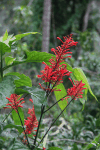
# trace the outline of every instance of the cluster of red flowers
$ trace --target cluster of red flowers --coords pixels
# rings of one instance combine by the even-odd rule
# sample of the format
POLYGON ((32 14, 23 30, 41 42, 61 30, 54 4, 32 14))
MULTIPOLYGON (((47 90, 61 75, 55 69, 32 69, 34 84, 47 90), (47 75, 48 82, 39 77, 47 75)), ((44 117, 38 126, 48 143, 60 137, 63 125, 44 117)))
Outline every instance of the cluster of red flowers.
MULTIPOLYGON (((50 64, 51 65, 47 65, 44 61, 43 64, 45 64, 45 66, 44 70, 41 71, 42 75, 38 75, 38 78, 42 78, 42 80, 44 80, 47 84, 48 82, 48 86, 46 83, 46 88, 44 87, 39 83, 39 84, 43 90, 44 90, 48 93, 53 92, 51 91, 56 91, 56 85, 57 85, 63 82, 63 77, 66 76, 70 76, 70 74, 73 73, 67 70, 67 65, 63 63, 65 58, 71 58, 71 56, 66 56, 66 54, 72 54, 72 52, 69 52, 69 47, 73 46, 77 46, 75 45, 79 42, 74 42, 72 36, 72 34, 69 35, 71 36, 63 37, 65 41, 63 42, 58 36, 57 39, 59 39, 62 43, 62 45, 57 47, 55 48, 57 49, 52 48, 51 51, 53 51, 55 53, 56 57, 53 57, 49 60, 50 64), (50 87, 50 83, 51 84, 53 85, 51 89, 50 87)), ((68 96, 80 98, 79 97, 79 94, 83 94, 82 93, 81 91, 86 88, 83 88, 84 85, 86 85, 81 82, 83 81, 79 82, 81 81, 73 81, 75 82, 75 86, 73 83, 73 87, 67 90, 67 95, 66 100, 68 97, 68 96)), ((83 96, 81 95, 80 95, 81 98, 83 96)), ((60 89, 59 90, 60 92, 60 89)))
POLYGON ((65 42, 63 42, 58 36, 58 38, 62 43, 61 47, 59 46, 55 48, 57 49, 52 48, 51 51, 53 51, 55 53, 56 57, 53 57, 48 61, 52 64, 48 65, 44 62, 42 63, 46 65, 44 69, 44 70, 41 71, 42 75, 38 75, 38 78, 42 78, 42 80, 46 81, 44 82, 49 82, 49 84, 46 88, 42 87, 43 86, 39 83, 41 87, 43 90, 52 92, 53 91, 57 89, 54 89, 55 86, 63 82, 63 77, 67 75, 68 76, 69 76, 71 72, 66 69, 67 68, 66 64, 62 63, 65 60, 63 59, 70 57, 71 59, 71 56, 64 56, 67 54, 71 54, 73 53, 68 51, 71 50, 68 48, 75 45, 76 47, 77 42, 74 42, 72 38, 72 33, 70 36, 66 37, 64 37, 65 42), (50 84, 53 84, 53 86, 50 90, 50 84))
POLYGON ((10 106, 10 107, 4 107, 5 110, 6 108, 11 108, 14 109, 17 112, 18 111, 18 107, 23 107, 21 104, 25 103, 25 101, 22 101, 24 98, 22 98, 20 100, 18 100, 20 98, 20 95, 18 96, 17 94, 11 94, 11 95, 9 99, 8 97, 5 98, 8 99, 10 103, 6 104, 7 106, 10 106), (22 102, 21 101, 22 101, 22 102), (21 102, 21 103, 20 103, 21 102), (10 104, 11 103, 11 104, 10 104))
POLYGON ((57 39, 59 39, 62 43, 62 45, 57 47, 55 48, 57 49, 52 48, 51 51, 53 51, 55 53, 56 57, 53 57, 48 61, 52 64, 48 65, 44 62, 42 63, 46 65, 44 69, 44 70, 41 71, 42 75, 38 75, 38 78, 42 78, 42 80, 46 81, 44 82, 49 82, 49 84, 46 88, 42 87, 42 86, 39 82, 39 84, 43 90, 51 92, 56 90, 56 88, 53 88, 57 85, 63 82, 63 77, 66 76, 70 76, 70 73, 73 73, 71 72, 66 69, 67 67, 67 65, 63 63, 61 63, 65 60, 63 59, 70 57, 71 59, 71 56, 64 56, 67 54, 71 54, 73 53, 68 51, 71 50, 68 48, 75 45, 76 47, 77 42, 74 42, 72 38, 72 34, 69 34, 71 35, 67 37, 63 37, 65 41, 64 43, 58 36, 57 39), (53 84, 53 86, 50 90, 50 84, 53 84))
MULTIPOLYGON (((83 94, 82 90, 87 88, 83 88, 83 87, 85 84, 81 82, 83 81, 75 81, 74 79, 75 86, 72 81, 71 81, 73 85, 73 87, 69 88, 67 91, 67 97, 65 98, 69 98, 70 95, 75 101, 76 99, 77 98, 83 98, 82 94, 83 94)), ((71 80, 71 79, 70 78, 70 80, 71 80)))
MULTIPOLYGON (((31 134, 32 131, 37 131, 33 129, 37 127, 38 127, 38 123, 37 119, 35 115, 34 104, 32 109, 29 108, 28 113, 29 114, 30 114, 29 118, 28 116, 26 121, 25 119, 24 127, 25 125, 26 127, 25 133, 30 134, 31 134)), ((6 99, 8 99, 10 103, 6 104, 6 105, 10 107, 4 107, 4 109, 8 108, 12 108, 13 109, 17 112, 18 112, 18 107, 24 107, 20 104, 22 104, 26 101, 24 101, 20 103, 20 101, 24 99, 25 98, 20 98, 22 99, 18 100, 20 96, 19 94, 19 96, 16 94, 11 94, 10 98, 6 97, 6 99)), ((34 102, 32 101, 34 100, 30 99, 31 102, 34 102)))
MULTIPOLYGON (((26 127, 25 133, 28 134, 30 134, 34 131, 38 131, 33 129, 37 127, 38 127, 38 123, 35 113, 34 106, 34 104, 32 109, 29 108, 28 113, 29 114, 31 115, 28 117, 27 116, 27 121, 26 119, 24 124, 26 127)), ((31 98, 30 101, 32 101, 33 102, 31 98)), ((34 134, 34 136, 35 136, 35 135, 34 134)))

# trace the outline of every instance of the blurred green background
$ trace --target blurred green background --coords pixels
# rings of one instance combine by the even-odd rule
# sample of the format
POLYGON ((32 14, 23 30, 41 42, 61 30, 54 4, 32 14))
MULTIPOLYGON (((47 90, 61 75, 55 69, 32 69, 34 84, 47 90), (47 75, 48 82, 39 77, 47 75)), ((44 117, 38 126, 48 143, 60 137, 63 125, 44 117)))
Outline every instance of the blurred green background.
MULTIPOLYGON (((73 67, 78 67, 82 68, 87 78, 93 92, 97 96, 98 102, 88 93, 88 98, 83 111, 82 110, 83 106, 78 100, 73 102, 69 107, 66 112, 66 116, 62 115, 57 123, 53 126, 51 131, 47 138, 47 146, 57 146, 65 150, 72 150, 83 149, 86 144, 91 142, 100 132, 100 57, 100 0, 38 0, 0 0, 0 36, 4 35, 6 28, 9 34, 14 34, 14 35, 26 32, 39 32, 43 34, 41 35, 39 34, 27 36, 17 43, 17 48, 12 55, 18 59, 25 57, 25 53, 27 50, 31 51, 35 50, 39 51, 43 51, 43 35, 45 38, 44 29, 43 31, 44 22, 42 21, 46 21, 50 30, 48 30, 49 34, 49 41, 47 46, 49 49, 49 53, 51 48, 55 47, 61 44, 59 40, 56 39, 56 37, 64 38, 62 37, 71 34, 73 34, 74 41, 78 41, 78 45, 76 47, 72 47, 71 50, 73 53, 71 59, 65 60, 73 67), (49 20, 43 20, 43 16, 47 19, 47 13, 44 13, 45 1, 48 1, 47 6, 47 12, 51 2, 51 8, 49 11, 49 20)), ((22 64, 17 67, 16 66, 7 71, 13 71, 17 72, 22 73, 29 76, 32 80, 33 85, 37 85, 38 80, 36 75, 40 73, 41 68, 39 63, 30 63, 26 64, 22 64)), ((41 126, 41 135, 44 128, 47 129, 48 122, 57 116, 61 111, 58 106, 57 106, 45 115, 45 119, 43 121, 43 126, 41 126)), ((53 104, 56 101, 54 96, 51 94, 49 105, 53 104)), ((96 145, 94 144, 90 150, 100 149, 99 146, 100 141, 96 145)), ((67 80, 68 79, 64 78, 64 83, 66 90, 68 87, 67 80)))

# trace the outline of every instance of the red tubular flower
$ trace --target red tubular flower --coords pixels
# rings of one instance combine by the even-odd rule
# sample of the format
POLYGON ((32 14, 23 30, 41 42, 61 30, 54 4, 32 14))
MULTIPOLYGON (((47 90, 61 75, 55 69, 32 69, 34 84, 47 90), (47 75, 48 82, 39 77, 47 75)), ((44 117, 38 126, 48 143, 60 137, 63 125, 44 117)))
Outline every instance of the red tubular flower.
POLYGON ((43 147, 43 150, 47 149, 43 147))
POLYGON ((56 56, 55 59, 53 56, 49 61, 51 64, 49 66, 44 62, 42 63, 46 65, 44 69, 44 70, 41 71, 42 75, 39 75, 36 77, 41 78, 46 82, 49 82, 49 86, 48 86, 45 88, 43 88, 42 86, 40 87, 46 91, 50 90, 50 92, 54 90, 50 89, 50 84, 53 84, 53 88, 57 85, 63 82, 63 77, 67 75, 67 76, 71 75, 69 74, 73 72, 69 72, 66 68, 67 68, 66 64, 61 64, 63 65, 59 64, 65 60, 63 59, 70 57, 71 59, 71 56, 64 56, 67 54, 71 54, 73 53, 68 51, 71 50, 68 48, 75 45, 75 47, 78 42, 74 42, 72 38, 72 33, 71 35, 67 37, 63 37, 65 41, 64 43, 58 36, 57 40, 58 38, 62 43, 61 48, 60 46, 56 47, 56 49, 53 48, 50 50, 54 52, 56 56))
POLYGON ((54 71, 53 72, 54 69, 46 65, 44 69, 44 70, 41 71, 42 75, 38 75, 38 77, 41 77, 43 81, 44 80, 45 82, 49 82, 53 84, 53 86, 56 82, 56 85, 55 86, 63 82, 63 76, 67 76, 65 75, 69 76, 71 72, 70 72, 65 68, 67 67, 66 64, 62 64, 64 65, 59 65, 57 69, 54 71))
POLYGON ((5 108, 11 108, 15 110, 17 112, 18 111, 18 107, 24 107, 21 104, 25 103, 25 101, 21 102, 24 98, 21 98, 20 100, 18 100, 19 99, 20 95, 19 96, 17 94, 11 94, 10 98, 6 97, 6 99, 8 99, 10 103, 6 104, 7 106, 10 106, 10 107, 5 107, 5 108), (21 103, 20 102, 21 102, 21 103), (10 104, 11 103, 11 104, 10 104))
MULTIPOLYGON (((83 89, 86 89, 86 88, 83 88, 84 85, 86 84, 82 83, 82 81, 76 81, 74 80, 75 85, 73 84, 73 87, 72 87, 67 90, 67 96, 71 96, 72 98, 76 99, 76 98, 83 98, 83 96, 82 96, 83 92, 82 91, 83 89)), ((66 97, 69 98, 69 97, 66 97)), ((70 79, 71 80, 71 79, 70 79)), ((72 81, 71 81, 72 82, 72 81)))
POLYGON ((28 113, 29 114, 30 114, 29 118, 28 116, 26 121, 25 119, 24 125, 26 125, 26 129, 25 132, 26 134, 30 134, 34 131, 37 131, 33 129, 37 127, 38 127, 38 123, 37 119, 35 115, 34 104, 32 109, 29 108, 28 113))

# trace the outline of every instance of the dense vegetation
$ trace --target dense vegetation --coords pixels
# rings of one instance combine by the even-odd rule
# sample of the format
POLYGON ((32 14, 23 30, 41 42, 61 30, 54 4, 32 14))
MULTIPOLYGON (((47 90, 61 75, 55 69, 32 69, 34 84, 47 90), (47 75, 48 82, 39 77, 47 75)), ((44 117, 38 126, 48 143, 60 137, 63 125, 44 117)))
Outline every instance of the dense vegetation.
MULTIPOLYGON (((100 134, 100 78, 99 80, 100 72, 100 54, 99 50, 100 44, 100 28, 99 30, 100 22, 100 13, 99 9, 100 5, 100 1, 96 0, 80 0, 53 0, 52 3, 51 15, 50 34, 50 38, 49 49, 57 46, 61 44, 54 36, 62 38, 62 37, 67 35, 72 34, 75 41, 79 41, 77 47, 70 49, 73 53, 72 58, 65 60, 73 67, 82 68, 86 76, 93 92, 99 101, 96 101, 94 97, 88 92, 87 101, 83 100, 81 104, 78 100, 73 102, 66 111, 66 116, 62 115, 57 123, 53 126, 47 139, 46 147, 53 146, 62 148, 64 150, 73 150, 84 149, 85 146, 91 143, 90 147, 85 149, 95 150, 93 149, 100 150, 100 141, 97 136, 100 134), (60 124, 62 126, 60 129, 60 124)), ((0 30, 1 37, 7 28, 9 34, 20 34, 26 32, 37 32, 41 33, 41 34, 31 35, 26 36, 21 40, 16 43, 12 49, 11 56, 16 57, 16 60, 27 59, 27 51, 41 51, 42 39, 42 27, 43 5, 43 0, 19 0, 15 2, 14 0, 9 1, 7 0, 3 0, 0 3, 1 6, 0 11, 4 19, 1 18, 0 26, 1 32, 0 30), (16 51, 14 48, 17 46, 16 51)), ((32 84, 36 86, 39 81, 36 76, 40 70, 40 63, 34 63, 30 63, 17 65, 19 66, 15 66, 6 71, 5 74, 10 71, 15 72, 23 73, 28 76, 32 79, 32 84)), ((57 117, 59 111, 60 114, 60 109, 58 109, 58 106, 55 106, 45 117, 41 126, 41 132, 39 136, 41 136, 44 128, 47 129, 47 125, 52 119, 57 117)), ((13 142, 12 134, 16 134, 12 127, 10 138, 9 140, 8 136, 5 144, 5 148, 9 142, 13 142)), ((55 102, 55 98, 53 93, 50 98, 49 106, 55 102)), ((64 85, 66 89, 71 85, 65 85, 68 80, 65 76, 64 81, 64 85)), ((5 124, 13 123, 12 118, 8 118, 5 124)), ((3 117, 1 114, 1 121, 3 117)), ((2 139, 0 144, 2 145, 2 139)), ((25 112, 27 109, 25 107, 25 112)))

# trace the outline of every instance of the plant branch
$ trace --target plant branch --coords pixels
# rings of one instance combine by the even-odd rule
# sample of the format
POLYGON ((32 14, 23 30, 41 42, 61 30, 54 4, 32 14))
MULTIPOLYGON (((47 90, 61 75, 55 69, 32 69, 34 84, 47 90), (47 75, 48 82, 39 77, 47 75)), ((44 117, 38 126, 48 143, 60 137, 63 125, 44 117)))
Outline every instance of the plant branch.
POLYGON ((3 123, 8 117, 12 111, 14 109, 12 109, 4 119, 2 122, 3 123))
POLYGON ((43 140, 46 135, 49 131, 52 126, 57 120, 64 111, 69 105, 72 101, 73 99, 74 101, 75 96, 74 96, 67 105, 61 112, 58 116, 53 122, 50 126, 48 130, 46 132, 38 145, 39 147, 39 145, 43 140))
POLYGON ((18 108, 16 108, 17 110, 18 115, 21 122, 21 124, 23 128, 27 142, 29 144, 27 144, 30 149, 30 146, 27 135, 25 131, 25 129, 22 121, 19 113, 18 108))
POLYGON ((41 109, 41 116, 40 117, 38 126, 35 138, 33 147, 31 148, 35 148, 37 136, 38 136, 39 129, 41 121, 43 114, 45 106, 45 105, 42 104, 41 109))
POLYGON ((2 57, 2 49, 1 51, 1 78, 3 81, 3 67, 2 60, 3 62, 2 57))
MULTIPOLYGON (((61 101, 62 98, 59 100, 51 106, 46 110, 45 109, 44 113, 51 109, 52 107, 60 101, 61 101)), ((67 96, 62 97, 65 98, 67 96)))

